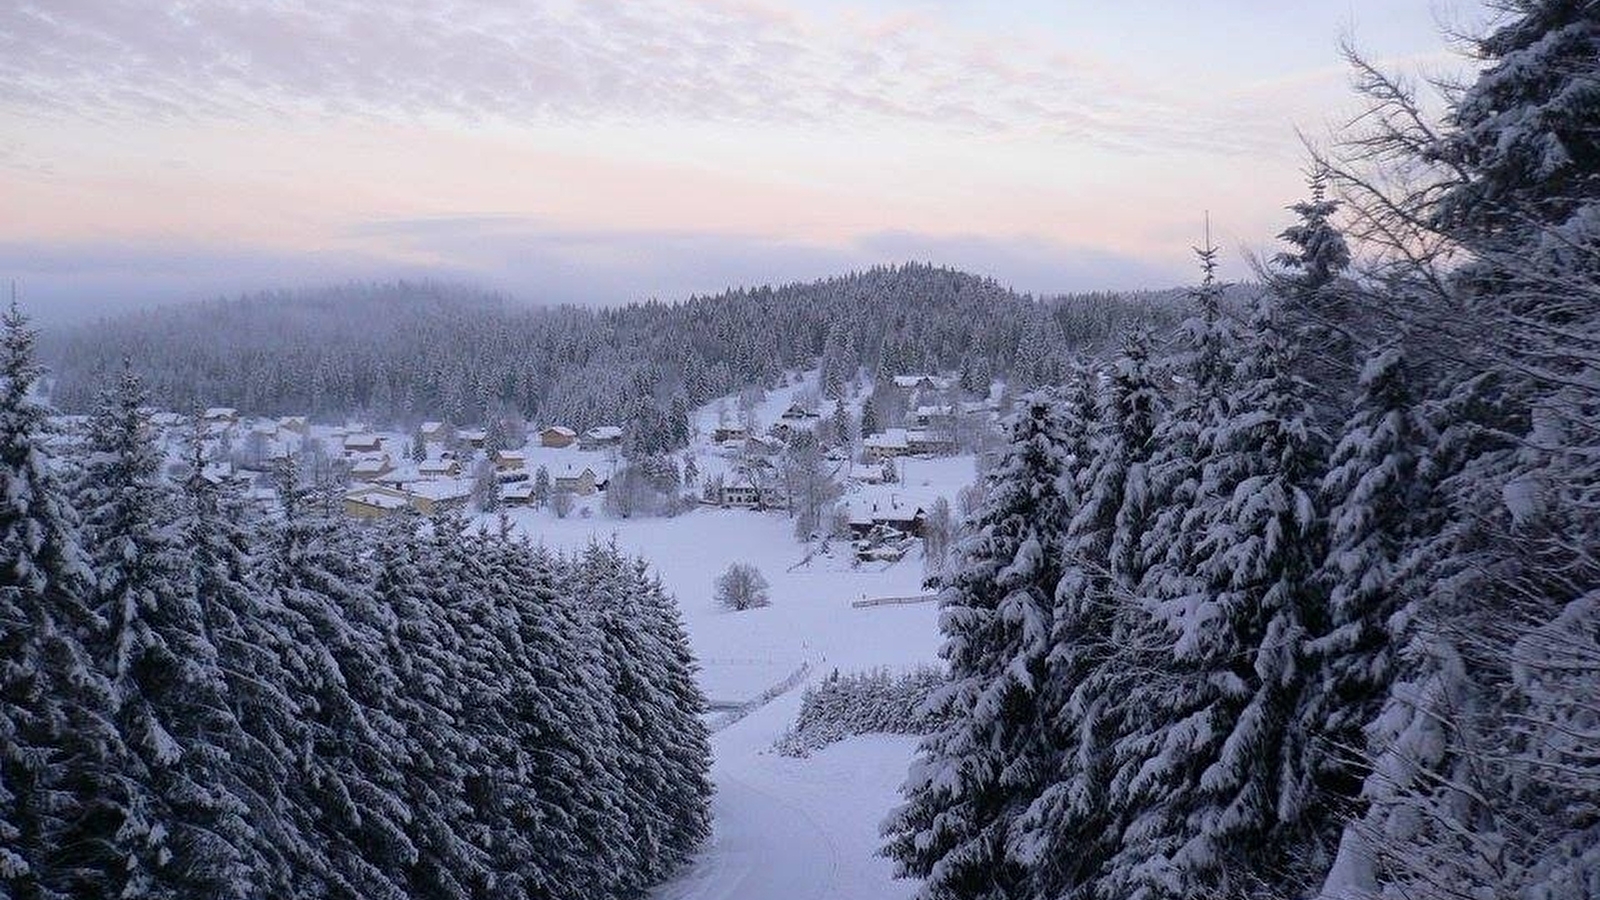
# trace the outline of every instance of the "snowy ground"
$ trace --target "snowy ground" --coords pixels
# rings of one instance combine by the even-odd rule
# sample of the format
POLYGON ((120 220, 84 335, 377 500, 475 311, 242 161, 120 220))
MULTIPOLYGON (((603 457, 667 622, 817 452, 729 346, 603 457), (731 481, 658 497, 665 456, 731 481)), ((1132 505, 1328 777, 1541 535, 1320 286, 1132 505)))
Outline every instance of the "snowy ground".
MULTIPOLYGON (((514 527, 553 547, 576 548, 591 540, 610 540, 649 559, 678 599, 695 648, 703 664, 703 684, 712 700, 735 701, 753 697, 807 661, 815 679, 837 668, 902 667, 936 658, 936 609, 931 604, 853 608, 852 600, 920 593, 921 560, 913 557, 888 568, 853 570, 841 559, 790 569, 806 552, 791 536, 791 522, 782 515, 704 508, 674 519, 612 520, 599 517, 557 519, 542 511, 514 510, 514 527), (712 602, 712 580, 733 561, 755 562, 771 582, 771 607, 743 612, 722 611, 712 602)), ((801 691, 796 688, 714 735, 716 837, 694 869, 656 894, 664 900, 805 900, 903 897, 911 886, 893 881, 889 863, 874 856, 878 824, 894 803, 915 739, 879 736, 852 739, 800 760, 778 756, 770 746, 795 718, 801 691)))

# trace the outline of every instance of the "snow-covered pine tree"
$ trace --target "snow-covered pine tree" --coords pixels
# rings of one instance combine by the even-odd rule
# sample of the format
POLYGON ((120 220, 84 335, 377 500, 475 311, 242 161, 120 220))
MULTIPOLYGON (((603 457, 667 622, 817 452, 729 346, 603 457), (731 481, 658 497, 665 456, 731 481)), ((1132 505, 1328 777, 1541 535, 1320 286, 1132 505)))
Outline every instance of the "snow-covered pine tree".
POLYGON ((661 871, 667 875, 688 861, 692 855, 710 836, 709 800, 712 790, 709 774, 711 754, 704 716, 707 703, 696 679, 697 667, 675 600, 666 593, 658 577, 649 575, 642 559, 633 562, 633 579, 639 605, 642 631, 654 644, 660 665, 660 685, 669 702, 656 729, 661 733, 664 780, 667 790, 661 800, 666 826, 661 838, 661 871))
POLYGON ((405 898, 404 875, 418 853, 408 836, 401 770, 405 762, 404 738, 391 714, 398 682, 389 661, 380 654, 393 621, 374 596, 370 574, 346 524, 302 482, 292 457, 281 471, 281 518, 269 533, 272 543, 260 560, 262 587, 275 593, 275 603, 285 611, 289 640, 284 691, 297 702, 298 719, 306 728, 302 746, 296 749, 297 777, 305 781, 297 807, 299 829, 321 850, 317 857, 326 867, 313 874, 333 897, 405 898))
POLYGON ((188 571, 188 550, 180 541, 174 495, 161 476, 161 457, 149 439, 143 409, 148 397, 128 363, 88 424, 75 502, 84 512, 82 533, 96 577, 93 600, 107 627, 96 639, 95 655, 114 691, 114 717, 127 752, 121 768, 127 815, 116 836, 124 862, 113 871, 125 898, 207 896, 222 898, 250 896, 262 887, 247 861, 255 839, 247 806, 229 761, 242 745, 239 724, 227 702, 227 685, 188 571))
POLYGON ((970 526, 952 571, 936 580, 942 596, 941 628, 946 640, 941 652, 949 667, 951 682, 929 701, 948 718, 948 724, 922 742, 902 790, 906 801, 884 822, 885 854, 895 860, 898 874, 923 878, 918 894, 925 898, 1019 896, 1027 884, 1027 872, 1006 854, 1013 827, 1045 776, 1050 752, 1037 701, 1048 675, 1053 591, 1060 575, 1061 553, 1070 507, 1062 485, 1065 432, 1053 399, 1042 394, 1029 396, 1011 424, 1012 444, 988 479, 988 498, 970 526))
POLYGON ((1291 876, 1289 864, 1316 866, 1316 860, 1291 859, 1287 850, 1301 848, 1311 804, 1302 791, 1309 737, 1292 724, 1304 677, 1303 643, 1317 627, 1324 601, 1315 576, 1323 558, 1322 519, 1315 500, 1325 450, 1311 424, 1305 385, 1292 373, 1292 346, 1264 297, 1251 324, 1251 350, 1227 419, 1203 430, 1198 441, 1208 449, 1194 504, 1203 527, 1192 554, 1193 588, 1185 595, 1156 601, 1154 611, 1170 637, 1170 661, 1159 684, 1139 698, 1141 720, 1123 744, 1143 758, 1126 787, 1132 816, 1105 889, 1137 898, 1227 895, 1291 876))
POLYGON ((289 681, 284 665, 292 644, 288 614, 276 605, 276 595, 257 582, 253 552, 263 526, 246 507, 233 482, 205 476, 205 423, 196 416, 188 441, 187 466, 181 481, 174 530, 189 562, 187 573, 226 688, 227 700, 238 728, 238 746, 229 746, 228 769, 249 809, 247 817, 253 828, 250 862, 258 888, 270 895, 291 895, 307 889, 305 879, 324 868, 319 849, 298 829, 299 778, 289 778, 306 733, 286 688, 289 681))
POLYGON ((1327 804, 1353 800, 1358 788, 1366 727, 1376 719, 1399 672, 1399 654, 1414 634, 1418 586, 1404 578, 1405 558, 1419 538, 1417 528, 1436 524, 1435 503, 1420 464, 1435 440, 1430 425, 1422 414, 1415 388, 1416 374, 1406 361, 1404 344, 1398 341, 1372 352, 1360 375, 1361 394, 1332 454, 1321 491, 1328 513, 1329 551, 1322 568, 1329 599, 1329 629, 1309 645, 1313 678, 1303 698, 1302 725, 1320 735, 1318 778, 1326 783, 1327 804))
POLYGON ((1150 336, 1142 331, 1126 334, 1094 420, 1078 426, 1091 435, 1087 456, 1077 464, 1078 500, 1064 545, 1061 577, 1055 592, 1049 674, 1040 702, 1054 753, 1045 788, 1027 811, 1014 844, 1014 853, 1033 872, 1033 897, 1090 897, 1096 889, 1100 868, 1116 844, 1114 810, 1109 801, 1113 741, 1120 724, 1120 701, 1129 694, 1128 669, 1119 663, 1119 649, 1136 635, 1133 604, 1143 572, 1140 544, 1149 516, 1146 465, 1163 403, 1150 367, 1150 336))
POLYGON ((473 810, 463 789, 472 774, 470 738, 461 725, 463 708, 460 642, 449 621, 449 613, 428 588, 419 567, 430 560, 420 521, 412 513, 390 517, 370 533, 376 598, 394 627, 383 632, 383 653, 391 662, 400 687, 395 696, 394 717, 404 736, 405 754, 397 761, 410 818, 406 828, 418 855, 407 871, 407 888, 412 895, 464 900, 494 889, 495 875, 488 849, 473 842, 473 810))
POLYGON ((1282 300, 1285 323, 1294 333, 1301 348, 1303 375, 1316 393, 1318 411, 1329 429, 1337 426, 1349 405, 1360 363, 1351 331, 1356 325, 1350 289, 1341 280, 1351 261, 1348 243, 1332 220, 1339 210, 1339 201, 1327 197, 1329 174, 1325 166, 1317 165, 1309 175, 1308 198, 1288 207, 1299 219, 1278 235, 1288 248, 1272 256, 1276 268, 1263 271, 1268 287, 1282 300))
POLYGON ((34 354, 35 335, 14 302, 0 321, 0 550, 0 895, 21 898, 58 898, 113 895, 119 885, 111 875, 120 862, 113 841, 123 817, 114 777, 123 752, 112 718, 112 689, 81 640, 104 627, 88 605, 93 580, 79 543, 75 516, 55 480, 44 447, 48 412, 33 396, 40 373, 34 354))

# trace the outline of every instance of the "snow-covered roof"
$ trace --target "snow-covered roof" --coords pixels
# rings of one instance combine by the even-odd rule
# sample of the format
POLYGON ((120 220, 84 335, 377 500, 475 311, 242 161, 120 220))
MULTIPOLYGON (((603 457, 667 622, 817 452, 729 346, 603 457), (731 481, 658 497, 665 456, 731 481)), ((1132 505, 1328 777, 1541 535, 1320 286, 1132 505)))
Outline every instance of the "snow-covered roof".
POLYGON ((949 405, 921 405, 916 408, 915 415, 921 418, 935 417, 952 415, 954 409, 949 405))
POLYGON ((229 407, 214 407, 205 409, 203 414, 203 418, 208 419, 237 418, 237 409, 229 407))
POLYGON ((531 498, 534 492, 533 482, 523 481, 502 485, 501 490, 501 496, 506 499, 523 500, 531 498))
POLYGON ((520 461, 526 459, 526 455, 523 451, 517 450, 500 450, 495 452, 498 459, 510 461, 520 461))
POLYGON ((389 466, 388 458, 381 457, 364 458, 356 461, 351 467, 351 473, 357 475, 379 474, 385 471, 389 466))
POLYGON ((483 440, 487 438, 487 433, 485 429, 463 429, 458 431, 458 436, 463 440, 470 442, 483 440))
POLYGON ((418 497, 438 501, 457 499, 470 496, 472 489, 472 482, 465 480, 458 480, 452 479, 417 482, 409 486, 407 490, 418 497))
POLYGON ((368 487, 349 492, 344 496, 348 500, 377 508, 391 510, 403 508, 409 505, 409 499, 404 492, 386 488, 374 487, 368 487))
POLYGON ((863 440, 864 446, 876 448, 905 448, 908 443, 908 433, 906 429, 900 428, 890 428, 883 432, 870 435, 863 440))
POLYGON ((623 430, 621 426, 611 425, 599 425, 589 429, 584 435, 594 440, 615 440, 622 438, 623 430))
POLYGON ((557 425, 544 427, 541 432, 549 432, 568 437, 576 437, 576 431, 568 427, 557 425))
POLYGON ((346 436, 343 441, 343 447, 348 448, 375 447, 381 446, 381 439, 378 435, 369 433, 359 433, 346 436))
POLYGON ((552 473, 552 478, 556 479, 573 480, 581 478, 587 473, 589 477, 593 478, 598 477, 593 468, 586 466, 580 468, 574 464, 568 463, 561 469, 552 473))
POLYGON ((420 431, 426 434, 436 433, 444 427, 444 423, 437 421, 426 421, 421 424, 420 431))
POLYGON ((436 459, 429 459, 417 464, 417 469, 420 473, 431 474, 447 473, 459 469, 459 464, 456 460, 436 459))

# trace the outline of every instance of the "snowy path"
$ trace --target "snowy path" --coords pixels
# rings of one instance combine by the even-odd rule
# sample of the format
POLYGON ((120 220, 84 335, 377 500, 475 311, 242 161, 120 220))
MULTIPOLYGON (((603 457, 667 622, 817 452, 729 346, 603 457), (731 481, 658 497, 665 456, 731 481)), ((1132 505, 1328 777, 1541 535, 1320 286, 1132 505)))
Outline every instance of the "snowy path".
POLYGON ((656 893, 657 900, 752 900, 756 898, 783 898, 787 900, 820 900, 831 895, 836 883, 837 851, 826 831, 801 808, 728 772, 713 773, 719 789, 713 804, 715 836, 694 868, 656 893))

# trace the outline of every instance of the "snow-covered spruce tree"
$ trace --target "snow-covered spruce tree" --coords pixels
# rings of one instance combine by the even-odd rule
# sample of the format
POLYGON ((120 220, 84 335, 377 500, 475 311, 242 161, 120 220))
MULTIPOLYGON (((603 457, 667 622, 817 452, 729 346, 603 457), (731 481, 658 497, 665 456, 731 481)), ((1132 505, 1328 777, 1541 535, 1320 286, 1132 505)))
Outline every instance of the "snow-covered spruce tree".
POLYGON ((321 882, 315 890, 342 898, 405 898, 404 873, 416 860, 416 849, 409 840, 401 774, 405 751, 403 736, 391 714, 398 683, 390 663, 381 653, 392 619, 376 600, 370 575, 348 525, 302 481, 292 457, 281 471, 281 518, 268 533, 272 544, 260 559, 261 587, 272 592, 287 618, 286 694, 295 699, 297 716, 306 731, 295 757, 303 784, 296 799, 297 826, 318 849, 322 870, 307 874, 321 882))
POLYGON ((80 640, 104 627, 87 603, 93 582, 77 537, 75 517, 55 479, 43 446, 48 412, 32 395, 41 372, 34 359, 34 333, 14 303, 0 321, 0 541, 0 741, 0 895, 19 898, 58 898, 113 895, 120 885, 112 876, 120 861, 113 841, 124 817, 113 776, 123 754, 112 719, 112 689, 80 640))
POLYGON ((1419 587, 1405 573, 1406 557, 1419 537, 1418 529, 1437 522, 1429 513, 1436 505, 1424 475, 1422 460, 1435 440, 1417 398, 1414 369, 1406 363, 1404 343, 1398 341, 1372 352, 1360 376, 1361 395, 1332 453, 1321 491, 1328 514, 1328 554, 1322 572, 1329 599, 1328 629, 1308 645, 1313 677, 1302 699, 1302 726, 1318 735, 1320 764, 1313 774, 1322 784, 1326 803, 1340 805, 1355 800, 1364 767, 1365 728, 1376 719, 1398 675, 1401 652, 1415 632, 1419 587))
POLYGON ((122 897, 249 897, 262 887, 247 862, 255 837, 232 767, 232 755, 242 749, 242 732, 227 699, 227 685, 187 568, 189 559, 177 527, 176 497, 161 476, 161 457, 148 438, 143 411, 147 393, 126 362, 122 374, 89 420, 75 502, 84 513, 82 535, 96 579, 92 598, 107 627, 97 637, 94 653, 114 691, 114 718, 127 752, 120 765, 127 815, 115 838, 124 863, 114 870, 122 897))
POLYGON ((1038 703, 1048 671, 1053 593, 1060 576, 1061 553, 1070 507, 1063 492, 1063 423, 1052 398, 1037 393, 1029 396, 1011 424, 1012 443, 1004 458, 987 477, 988 496, 958 551, 958 562, 935 582, 943 598, 940 625, 946 641, 940 653, 949 666, 950 683, 929 701, 949 722, 922 743, 902 790, 906 801, 884 822, 885 854, 896 861, 898 875, 923 878, 918 896, 930 898, 1025 896, 1029 873, 1009 857, 1007 850, 1015 822, 1041 787, 1052 755, 1038 703))
POLYGON ((430 561, 419 518, 409 513, 391 517, 370 533, 376 598, 394 627, 383 632, 383 653, 391 662, 400 687, 395 696, 394 716, 404 736, 405 753, 397 762, 410 817, 407 830, 418 855, 407 871, 407 890, 414 896, 467 899, 489 890, 496 883, 489 851, 472 840, 474 811, 463 788, 473 774, 468 732, 462 728, 464 710, 461 644, 438 597, 430 591, 420 567, 430 561))
POLYGON ((1282 315, 1302 348, 1302 373, 1315 392, 1319 412, 1329 428, 1336 427, 1349 404, 1359 365, 1352 330, 1355 326, 1354 304, 1343 276, 1351 261, 1349 247, 1341 231, 1332 223, 1340 202, 1327 196, 1329 172, 1318 164, 1309 177, 1309 197, 1288 207, 1299 219, 1278 235, 1288 248, 1272 256, 1274 267, 1261 272, 1267 285, 1283 303, 1282 315))
POLYGON ((296 894, 306 890, 300 876, 321 870, 320 850, 300 832, 295 811, 299 781, 288 777, 306 731, 286 690, 289 680, 284 666, 292 644, 289 616, 256 578, 253 548, 259 544, 261 526, 232 482, 205 476, 205 424, 196 416, 188 443, 187 462, 177 496, 177 520, 173 529, 188 561, 187 574, 226 689, 226 698, 237 728, 237 746, 230 745, 227 767, 238 792, 248 806, 247 818, 254 830, 248 858, 258 888, 269 894, 296 894))
POLYGON ((1108 871, 1107 893, 1139 897, 1226 896, 1291 879, 1290 864, 1316 866, 1316 860, 1292 859, 1313 811, 1303 790, 1308 738, 1295 725, 1294 712, 1304 680, 1303 643, 1317 629, 1324 602, 1315 576, 1323 558, 1322 520, 1314 500, 1323 462, 1320 436, 1311 428, 1305 385, 1292 374, 1292 346, 1264 298, 1251 324, 1250 354, 1230 405, 1234 414, 1202 431, 1199 444, 1208 448, 1194 503, 1202 529, 1190 557, 1194 581, 1189 594, 1155 600, 1153 611, 1169 637, 1170 658, 1158 682, 1138 698, 1141 720, 1121 748, 1140 757, 1125 788, 1130 809, 1122 846, 1108 871))
POLYGON ((1054 601, 1052 647, 1040 704, 1053 751, 1046 786, 1023 818, 1013 842, 1013 855, 1033 872, 1032 896, 1091 897, 1102 865, 1116 844, 1109 794, 1113 740, 1120 726, 1120 700, 1128 696, 1128 671, 1118 660, 1119 648, 1134 635, 1138 623, 1130 620, 1143 569, 1140 544, 1148 519, 1148 461, 1163 402, 1151 371, 1148 333, 1129 333, 1104 388, 1095 420, 1077 425, 1090 435, 1088 456, 1078 464, 1079 500, 1069 526, 1054 601))
POLYGON ((665 830, 661 837, 661 870, 666 875, 680 867, 710 836, 709 800, 712 790, 709 774, 711 754, 704 716, 706 701, 696 679, 697 667, 675 600, 665 592, 659 578, 648 574, 643 560, 633 561, 633 576, 643 633, 654 643, 660 667, 660 687, 669 702, 661 712, 663 720, 659 725, 666 794, 657 801, 663 806, 665 830))

